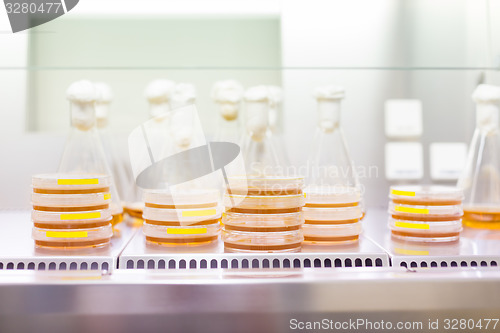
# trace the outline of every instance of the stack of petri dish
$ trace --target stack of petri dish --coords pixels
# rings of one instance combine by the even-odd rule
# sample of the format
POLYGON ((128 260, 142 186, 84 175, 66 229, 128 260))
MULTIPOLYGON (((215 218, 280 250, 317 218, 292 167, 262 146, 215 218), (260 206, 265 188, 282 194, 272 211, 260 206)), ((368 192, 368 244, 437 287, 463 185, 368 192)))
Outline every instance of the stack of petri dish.
POLYGON ((109 190, 111 181, 108 175, 41 174, 32 177, 32 203, 33 207, 32 214, 33 227, 32 236, 37 246, 53 248, 84 248, 105 246, 109 243, 113 233, 111 222, 112 218, 110 207, 111 196, 109 190))
POLYGON ((160 245, 172 246, 193 245, 199 245, 206 244, 217 241, 220 233, 220 221, 222 213, 222 209, 219 203, 219 191, 215 190, 196 190, 184 191, 180 193, 172 193, 168 191, 155 190, 153 191, 146 191, 144 197, 145 201, 145 205, 143 213, 143 231, 147 242, 160 245))
POLYGON ((303 178, 297 177, 290 178, 286 177, 240 178, 230 178, 231 188, 226 190, 224 197, 225 212, 223 216, 223 227, 222 238, 224 242, 225 249, 232 252, 296 252, 300 250, 303 239, 302 227, 304 220, 302 209, 304 205, 304 197, 303 190, 304 182, 303 178))
POLYGON ((305 223, 303 227, 305 241, 312 244, 341 244, 357 242, 362 231, 361 219, 363 218, 363 211, 361 203, 361 194, 359 188, 339 186, 335 187, 309 187, 305 190, 306 204, 303 210, 305 219, 305 223))
POLYGON ((462 207, 463 191, 459 188, 448 186, 391 186, 389 198, 390 198, 389 209, 390 216, 389 221, 389 225, 394 239, 430 243, 449 242, 458 240, 462 229, 462 221, 463 211, 462 207))

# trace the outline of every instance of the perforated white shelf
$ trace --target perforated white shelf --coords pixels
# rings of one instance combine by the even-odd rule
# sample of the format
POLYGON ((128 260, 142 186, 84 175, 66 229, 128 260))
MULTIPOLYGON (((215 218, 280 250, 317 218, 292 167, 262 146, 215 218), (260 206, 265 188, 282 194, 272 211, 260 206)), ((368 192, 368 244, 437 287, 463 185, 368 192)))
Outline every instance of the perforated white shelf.
POLYGON ((312 267, 319 268, 342 267, 389 267, 389 257, 379 246, 362 236, 357 244, 337 246, 317 246, 307 245, 302 247, 302 252, 296 253, 228 253, 224 251, 224 247, 221 241, 210 245, 186 247, 169 247, 147 244, 141 230, 136 234, 119 258, 119 269, 126 269, 206 269, 229 268, 233 269, 258 268, 303 268, 312 267))
POLYGON ((472 267, 500 267, 500 231, 465 228, 458 242, 443 244, 434 244, 430 245, 418 244, 411 242, 404 242, 392 239, 390 232, 387 226, 388 222, 388 213, 384 210, 370 210, 367 216, 367 223, 365 223, 366 236, 385 249, 390 256, 391 260, 392 266, 397 267, 417 268, 438 267, 448 268, 461 267, 465 268, 472 267))
POLYGON ((120 227, 121 232, 120 237, 114 237, 110 245, 103 248, 90 249, 77 251, 73 250, 69 251, 43 249, 35 247, 34 242, 31 237, 32 224, 29 211, 0 211, 0 227, 2 231, 0 234, 0 270, 10 270, 14 269, 21 270, 97 270, 110 271, 117 267, 117 258, 136 230, 128 228, 120 227))

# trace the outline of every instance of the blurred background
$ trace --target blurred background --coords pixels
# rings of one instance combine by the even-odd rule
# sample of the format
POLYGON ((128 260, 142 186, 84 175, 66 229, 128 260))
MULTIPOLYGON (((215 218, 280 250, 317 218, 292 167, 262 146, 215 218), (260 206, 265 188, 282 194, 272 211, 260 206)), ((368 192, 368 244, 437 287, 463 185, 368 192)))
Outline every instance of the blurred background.
POLYGON ((144 89, 149 82, 158 78, 193 83, 197 89, 197 105, 207 138, 214 135, 219 115, 209 93, 217 80, 236 79, 247 88, 259 84, 283 86, 284 97, 278 132, 283 135, 291 162, 297 167, 305 164, 316 126, 316 101, 311 94, 316 86, 331 84, 346 87, 346 98, 343 104, 342 123, 354 162, 368 172, 360 175, 368 207, 384 207, 387 203, 386 195, 389 184, 400 182, 454 184, 475 125, 474 108, 470 95, 478 83, 500 84, 500 0, 307 0, 252 0, 192 0, 176 1, 154 0, 82 0, 71 12, 53 21, 27 31, 12 34, 5 11, 0 10, 0 209, 29 208, 31 174, 53 172, 57 169, 70 122, 65 90, 71 82, 81 79, 108 82, 115 96, 111 105, 110 126, 125 162, 127 158, 126 138, 130 131, 149 117, 144 89), (414 115, 417 108, 417 119, 408 129, 408 135, 391 133, 391 125, 403 122, 406 113, 414 115), (400 104, 389 120, 386 101, 401 99, 414 100, 409 104, 400 104))

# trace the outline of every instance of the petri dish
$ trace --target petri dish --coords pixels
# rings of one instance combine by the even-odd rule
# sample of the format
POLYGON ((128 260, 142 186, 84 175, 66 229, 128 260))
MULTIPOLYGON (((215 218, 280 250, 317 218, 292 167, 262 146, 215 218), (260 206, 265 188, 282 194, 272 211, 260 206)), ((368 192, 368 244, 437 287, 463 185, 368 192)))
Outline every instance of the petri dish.
POLYGON ((223 214, 222 221, 226 230, 236 231, 257 232, 276 232, 298 230, 303 225, 304 221, 303 213, 301 212, 278 214, 251 214, 241 213, 227 212, 223 214))
POLYGON ((296 252, 300 250, 304 237, 301 229, 297 230, 282 232, 246 232, 242 231, 226 230, 224 225, 222 233, 222 238, 226 250, 233 252, 296 252))
POLYGON ((330 208, 312 208, 307 206, 302 208, 304 213, 305 223, 310 224, 339 224, 354 223, 360 220, 363 216, 363 212, 361 206, 344 207, 330 208))
POLYGON ((189 224, 203 221, 218 220, 221 218, 222 212, 222 208, 219 206, 215 206, 199 208, 172 209, 160 208, 154 208, 146 206, 143 212, 143 219, 146 220, 168 222, 175 222, 189 224))
POLYGON ((431 206, 438 205, 460 205, 464 197, 463 191, 459 188, 451 186, 429 185, 417 186, 419 185, 407 185, 405 186, 400 185, 396 186, 391 186, 389 197, 394 203, 409 204, 414 204, 431 206))
POLYGON ((108 244, 113 234, 112 226, 109 224, 106 226, 93 228, 71 229, 53 229, 33 227, 32 232, 32 236, 37 246, 57 248, 78 248, 99 247, 108 244))
POLYGON ((430 222, 424 221, 416 221, 404 220, 389 218, 389 227, 391 230, 404 232, 414 234, 441 234, 460 233, 462 230, 462 222, 460 219, 456 220, 444 221, 434 221, 430 222))
POLYGON ((198 208, 218 206, 220 194, 218 190, 193 190, 178 192, 173 192, 165 190, 156 190, 152 191, 146 191, 144 194, 145 207, 176 209, 177 208, 198 208))
POLYGON ((32 193, 32 204, 35 209, 42 210, 45 208, 52 210, 59 208, 65 209, 82 210, 82 208, 88 210, 105 209, 109 207, 111 195, 108 193, 97 193, 75 194, 52 194, 32 193))
POLYGON ((217 240, 220 232, 220 223, 215 223, 207 225, 187 226, 169 226, 150 224, 145 222, 143 226, 143 232, 146 238, 146 241, 152 243, 162 245, 176 245, 205 244, 208 242, 212 242, 217 240))
POLYGON ((399 231, 391 230, 391 235, 392 239, 402 241, 406 241, 424 243, 437 243, 454 242, 459 240, 460 236, 459 232, 455 233, 443 234, 419 234, 403 232, 399 231))
POLYGON ((33 192, 44 194, 72 194, 95 193, 108 193, 112 181, 108 175, 96 174, 42 174, 40 175, 36 175, 32 177, 32 182, 33 192))
POLYGON ((107 220, 100 221, 88 220, 79 220, 63 221, 65 220, 57 221, 51 221, 33 222, 34 226, 39 228, 58 229, 75 229, 88 228, 101 227, 106 226, 111 224, 111 226, 114 219, 110 218, 107 220))
POLYGON ((423 218, 445 218, 449 220, 460 218, 463 216, 463 210, 461 205, 443 205, 439 206, 433 205, 417 205, 401 204, 395 203, 391 201, 389 204, 389 213, 394 215, 423 218))
POLYGON ((343 186, 309 186, 304 190, 306 199, 306 207, 329 208, 337 207, 358 206, 361 200, 361 193, 360 188, 343 186))
POLYGON ((359 236, 362 232, 362 222, 355 222, 357 223, 325 225, 317 224, 304 224, 303 227, 304 241, 309 242, 316 243, 314 242, 323 243, 335 243, 354 242, 358 240, 359 236))
POLYGON ((101 222, 108 221, 112 216, 110 209, 102 209, 104 210, 82 211, 69 211, 65 212, 55 211, 50 211, 32 210, 32 221, 36 223, 44 223, 48 222, 52 223, 73 224, 79 224, 87 222, 101 222))
POLYGON ((480 229, 500 229, 500 206, 477 205, 471 206, 464 206, 463 225, 468 227, 480 229))
POLYGON ((304 177, 291 177, 271 176, 267 177, 235 176, 228 179, 231 188, 226 188, 226 192, 229 194, 240 195, 265 196, 302 194, 304 185, 304 177))
POLYGON ((279 213, 291 213, 300 211, 305 202, 304 194, 260 196, 259 195, 253 196, 254 195, 247 196, 232 194, 225 194, 223 201, 224 205, 228 211, 242 213, 268 214, 279 213))

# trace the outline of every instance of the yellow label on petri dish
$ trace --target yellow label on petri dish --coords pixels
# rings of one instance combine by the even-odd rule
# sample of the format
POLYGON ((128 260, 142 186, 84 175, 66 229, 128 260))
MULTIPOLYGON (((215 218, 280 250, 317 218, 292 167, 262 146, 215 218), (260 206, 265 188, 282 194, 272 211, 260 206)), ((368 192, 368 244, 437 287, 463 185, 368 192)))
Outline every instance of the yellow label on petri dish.
POLYGON ((429 251, 410 250, 408 249, 394 248, 394 250, 397 254, 406 255, 429 255, 429 251))
POLYGON ((58 185, 98 185, 99 183, 99 179, 95 178, 96 179, 58 179, 57 182, 58 185))
POLYGON ((106 193, 105 195, 104 193, 104 200, 109 200, 111 198, 111 194, 110 193, 106 193))
POLYGON ((430 229, 430 228, 429 224, 410 223, 401 221, 396 221, 395 224, 396 227, 406 228, 417 229, 430 229))
POLYGON ((179 235, 190 234, 206 234, 207 232, 207 228, 168 228, 167 230, 167 234, 175 234, 179 235))
POLYGON ((398 212, 410 213, 421 214, 429 214, 429 209, 425 208, 416 208, 400 206, 395 206, 395 211, 398 212))
POLYGON ((84 238, 88 237, 88 235, 87 231, 46 231, 46 237, 55 238, 84 238))
POLYGON ((92 219, 101 218, 101 213, 99 212, 93 212, 91 213, 87 213, 67 214, 61 214, 60 217, 61 220, 73 220, 92 219))
POLYGON ((395 189, 391 190, 391 194, 395 195, 404 196, 410 196, 414 197, 416 195, 415 192, 408 191, 394 190, 395 189))
POLYGON ((217 211, 215 210, 217 209, 207 209, 205 210, 186 210, 182 211, 182 217, 201 217, 215 215, 217 211))

